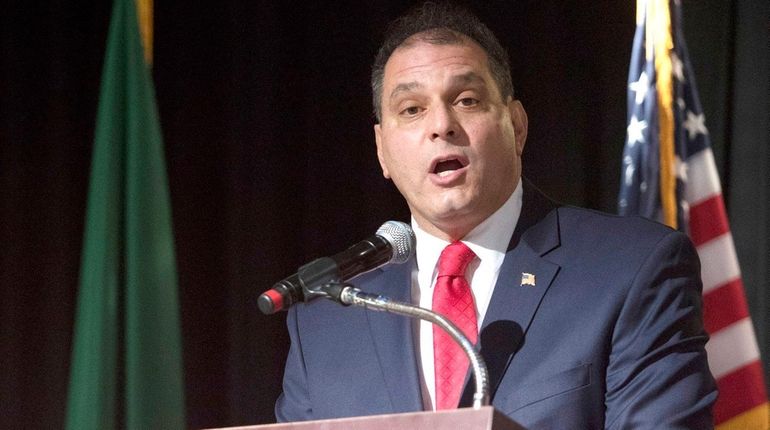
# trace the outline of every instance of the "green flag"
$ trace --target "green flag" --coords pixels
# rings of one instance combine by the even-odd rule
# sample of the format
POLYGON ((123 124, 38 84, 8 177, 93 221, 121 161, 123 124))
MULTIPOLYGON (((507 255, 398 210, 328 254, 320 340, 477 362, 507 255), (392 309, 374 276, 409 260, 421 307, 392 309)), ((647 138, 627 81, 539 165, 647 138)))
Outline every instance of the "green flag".
POLYGON ((80 277, 80 286, 75 325, 66 420, 67 429, 180 429, 185 427, 184 415, 183 378, 177 284, 169 197, 162 140, 150 70, 143 57, 134 0, 115 0, 105 56, 96 125, 80 277))

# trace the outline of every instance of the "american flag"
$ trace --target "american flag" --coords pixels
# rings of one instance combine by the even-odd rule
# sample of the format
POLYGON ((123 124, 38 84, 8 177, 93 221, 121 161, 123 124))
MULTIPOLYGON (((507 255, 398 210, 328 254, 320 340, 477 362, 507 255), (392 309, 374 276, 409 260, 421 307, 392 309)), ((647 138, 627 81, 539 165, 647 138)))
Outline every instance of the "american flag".
POLYGON ((770 408, 764 383, 760 356, 744 293, 740 270, 726 214, 719 178, 682 31, 680 2, 665 0, 637 0, 637 24, 629 73, 628 96, 628 128, 622 163, 619 212, 624 215, 640 215, 657 220, 687 233, 695 244, 702 264, 702 271, 705 326, 711 337, 706 347, 710 368, 716 379, 720 394, 714 409, 716 429, 770 429, 770 408))

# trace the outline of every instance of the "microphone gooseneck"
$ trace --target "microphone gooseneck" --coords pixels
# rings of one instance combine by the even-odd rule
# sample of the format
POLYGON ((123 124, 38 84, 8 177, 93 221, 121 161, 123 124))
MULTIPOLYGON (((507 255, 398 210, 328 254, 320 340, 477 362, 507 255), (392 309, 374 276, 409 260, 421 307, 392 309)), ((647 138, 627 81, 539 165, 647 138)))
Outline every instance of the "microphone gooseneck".
POLYGON ((344 305, 353 305, 375 310, 383 311, 428 321, 438 326, 451 336, 453 340, 459 344, 468 357, 472 367, 475 384, 475 391, 473 397, 473 408, 476 409, 489 404, 489 379, 487 367, 481 355, 470 341, 449 319, 433 311, 410 304, 392 300, 384 296, 364 292, 350 285, 343 284, 327 285, 332 294, 330 298, 344 305))

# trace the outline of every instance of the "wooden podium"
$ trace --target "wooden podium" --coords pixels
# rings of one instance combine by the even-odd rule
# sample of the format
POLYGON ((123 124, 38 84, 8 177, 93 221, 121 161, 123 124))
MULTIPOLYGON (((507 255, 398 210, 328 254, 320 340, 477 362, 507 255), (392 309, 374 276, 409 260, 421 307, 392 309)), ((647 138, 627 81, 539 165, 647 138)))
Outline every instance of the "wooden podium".
POLYGON ((288 423, 221 428, 212 430, 260 430, 264 429, 273 430, 445 430, 454 430, 458 429, 467 430, 526 430, 490 406, 485 406, 478 409, 466 408, 433 412, 421 412, 381 415, 288 423))

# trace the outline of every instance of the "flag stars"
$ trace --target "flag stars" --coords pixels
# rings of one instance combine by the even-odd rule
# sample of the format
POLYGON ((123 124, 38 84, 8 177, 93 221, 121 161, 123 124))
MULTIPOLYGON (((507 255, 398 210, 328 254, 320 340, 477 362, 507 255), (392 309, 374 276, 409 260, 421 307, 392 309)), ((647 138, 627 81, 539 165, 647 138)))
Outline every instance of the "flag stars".
POLYGON ((633 183, 635 171, 635 167, 633 163, 633 157, 626 155, 623 160, 624 168, 623 177, 624 175, 624 181, 627 187, 633 183))
POLYGON ((684 72, 683 63, 677 55, 676 52, 671 52, 672 71, 674 75, 680 82, 684 82, 684 72))
POLYGON ((626 186, 629 186, 633 184, 634 176, 635 172, 635 168, 633 164, 627 164, 624 172, 625 182, 626 186))
POLYGON ((687 111, 687 118, 683 124, 688 133, 688 138, 691 140, 695 138, 699 134, 708 135, 708 131, 705 125, 705 115, 702 113, 697 115, 690 111, 687 111))
POLYGON ((682 199, 680 201, 680 206, 682 211, 683 217, 685 220, 689 220, 690 207, 689 203, 686 200, 682 199))
POLYGON ((628 141, 629 146, 633 146, 637 142, 645 142, 643 132, 647 127, 647 122, 643 120, 644 121, 640 121, 633 115, 627 128, 628 141))
POLYGON ((675 158, 675 163, 674 167, 675 171, 675 176, 684 182, 687 182, 688 178, 688 164, 680 159, 677 155, 675 158))
POLYGON ((635 95, 635 101, 637 105, 642 103, 645 98, 650 85, 649 79, 645 71, 643 71, 640 76, 638 81, 629 84, 630 91, 634 91, 635 95))

